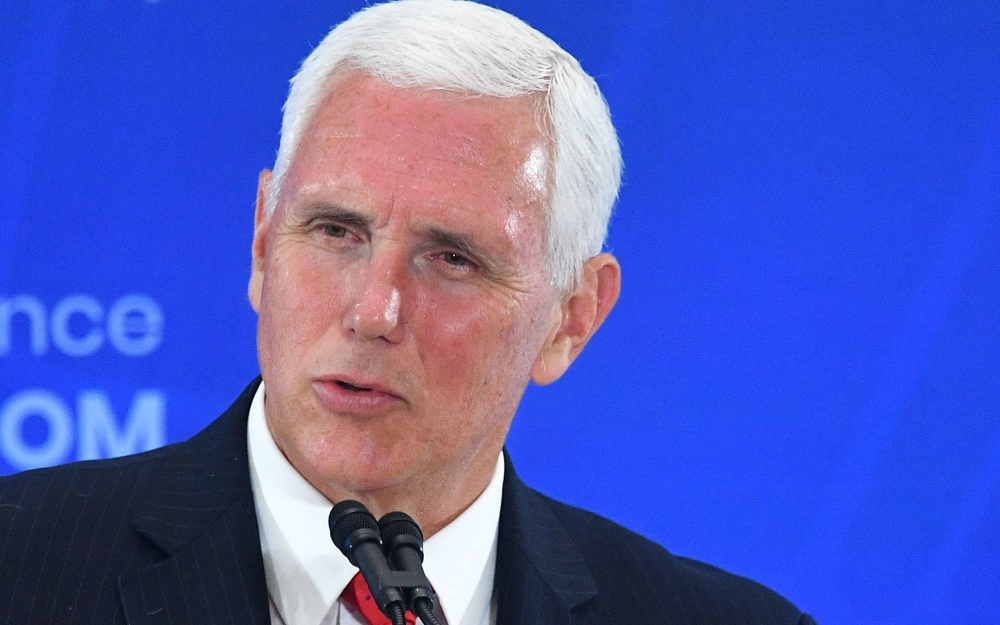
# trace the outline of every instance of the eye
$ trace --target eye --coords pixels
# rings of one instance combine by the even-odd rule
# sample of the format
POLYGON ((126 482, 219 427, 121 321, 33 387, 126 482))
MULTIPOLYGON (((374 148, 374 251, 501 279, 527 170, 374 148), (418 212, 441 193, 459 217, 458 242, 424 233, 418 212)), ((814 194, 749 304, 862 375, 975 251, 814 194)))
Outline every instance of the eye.
POLYGON ((338 224, 324 224, 320 227, 325 235, 335 238, 345 238, 349 233, 347 228, 338 224))
POLYGON ((441 256, 444 261, 450 265, 458 267, 464 267, 473 265, 472 261, 458 253, 452 252, 444 252, 441 256))

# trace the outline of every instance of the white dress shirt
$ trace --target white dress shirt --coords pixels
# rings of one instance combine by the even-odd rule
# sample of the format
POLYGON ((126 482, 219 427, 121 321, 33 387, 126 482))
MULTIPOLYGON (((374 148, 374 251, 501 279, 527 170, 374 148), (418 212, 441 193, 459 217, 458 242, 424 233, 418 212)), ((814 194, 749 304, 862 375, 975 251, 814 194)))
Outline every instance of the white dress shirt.
MULTIPOLYGON (((252 486, 260 534, 272 625, 365 625, 353 611, 340 604, 339 596, 358 571, 332 543, 328 527, 328 515, 333 505, 297 472, 277 447, 266 424, 264 409, 264 386, 262 382, 253 398, 248 421, 248 446, 252 486)), ((425 542, 424 570, 436 593, 445 618, 450 625, 496 625, 496 609, 492 598, 504 467, 502 455, 487 488, 461 515, 425 542)))

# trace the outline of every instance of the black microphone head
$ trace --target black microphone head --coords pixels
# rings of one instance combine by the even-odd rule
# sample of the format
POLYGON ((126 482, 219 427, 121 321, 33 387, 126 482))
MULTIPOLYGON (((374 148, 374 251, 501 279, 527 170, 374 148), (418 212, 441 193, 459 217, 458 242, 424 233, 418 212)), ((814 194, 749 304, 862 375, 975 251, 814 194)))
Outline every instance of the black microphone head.
POLYGON ((378 520, 378 526, 386 553, 390 553, 403 544, 413 547, 418 553, 422 561, 423 555, 423 537, 422 532, 417 524, 410 516, 403 512, 396 511, 388 513, 378 520))
POLYGON ((379 529, 374 517, 362 503, 354 500, 345 500, 336 504, 331 511, 328 521, 331 537, 336 547, 353 562, 352 553, 356 544, 368 541, 381 545, 379 529))

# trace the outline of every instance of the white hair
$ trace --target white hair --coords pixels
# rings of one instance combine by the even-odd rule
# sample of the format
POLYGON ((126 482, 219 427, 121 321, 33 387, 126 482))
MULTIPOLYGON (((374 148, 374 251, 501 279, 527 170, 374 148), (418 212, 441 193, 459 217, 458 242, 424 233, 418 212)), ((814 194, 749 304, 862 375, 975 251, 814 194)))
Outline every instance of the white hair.
POLYGON ((552 285, 562 293, 571 290, 585 261, 601 251, 621 180, 622 161, 618 142, 606 103, 595 81, 583 70, 577 60, 544 35, 517 18, 502 11, 465 0, 400 0, 364 8, 332 30, 305 60, 292 82, 284 107, 280 144, 265 208, 270 214, 275 210, 292 158, 310 118, 325 96, 324 87, 335 69, 354 68, 395 87, 464 92, 477 95, 507 98, 544 92, 544 110, 538 115, 541 131, 550 139, 553 158, 546 225, 548 269, 552 285))

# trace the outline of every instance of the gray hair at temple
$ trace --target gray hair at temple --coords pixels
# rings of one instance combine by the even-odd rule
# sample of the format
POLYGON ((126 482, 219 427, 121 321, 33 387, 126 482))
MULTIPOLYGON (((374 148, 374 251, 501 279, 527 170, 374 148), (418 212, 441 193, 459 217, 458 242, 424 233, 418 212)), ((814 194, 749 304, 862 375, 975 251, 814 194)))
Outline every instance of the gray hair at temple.
POLYGON ((331 31, 304 61, 292 84, 284 106, 280 145, 266 202, 267 213, 273 213, 301 134, 324 97, 328 77, 338 68, 356 69, 396 87, 451 91, 505 98, 544 92, 544 109, 536 115, 542 132, 550 139, 553 159, 546 226, 550 282, 562 293, 573 289, 585 260, 601 252, 621 179, 622 161, 619 145, 606 103, 595 81, 583 70, 577 60, 544 35, 510 14, 466 0, 400 0, 364 8, 331 31))

